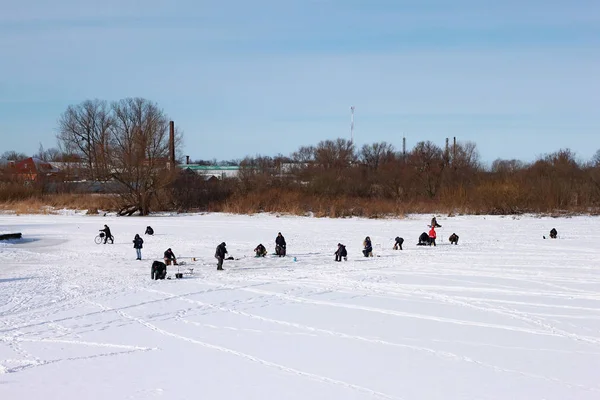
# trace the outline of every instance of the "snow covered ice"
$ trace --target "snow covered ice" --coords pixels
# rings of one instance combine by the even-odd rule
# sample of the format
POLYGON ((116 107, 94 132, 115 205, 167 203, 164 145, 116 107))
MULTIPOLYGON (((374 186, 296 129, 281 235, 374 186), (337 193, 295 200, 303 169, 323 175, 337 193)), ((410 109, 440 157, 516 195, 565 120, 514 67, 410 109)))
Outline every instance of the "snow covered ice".
MULTIPOLYGON (((554 218, 469 216, 438 219, 438 247, 416 247, 418 236, 427 229, 431 216, 415 216, 402 220, 334 219, 216 214, 119 218, 75 215, 0 216, 0 232, 23 232, 23 239, 0 244, 0 399, 328 399, 600 399, 600 274, 599 219, 594 217, 554 218), (150 266, 169 247, 195 274, 181 279, 151 281, 150 266), (261 242, 273 254, 275 237, 280 230, 288 242, 288 257, 253 258, 252 250, 261 242), (215 247, 224 240, 234 261, 224 261, 225 271, 216 271, 215 247), (115 245, 95 245, 94 238, 106 223, 115 237, 115 245), (132 241, 137 232, 144 238, 143 261, 136 261, 132 241), (348 246, 348 262, 333 262, 338 241, 348 246), (372 237, 375 258, 364 258, 361 253, 364 236, 372 237), (396 235, 405 239, 403 252, 391 250, 396 235), (448 238, 454 231, 461 237, 458 246, 448 244, 448 238), (558 231, 558 240, 542 239, 554 226, 558 231), (147 225, 154 227, 155 236, 142 235, 147 225)), ((178 267, 170 266, 167 273, 173 277, 178 267)))

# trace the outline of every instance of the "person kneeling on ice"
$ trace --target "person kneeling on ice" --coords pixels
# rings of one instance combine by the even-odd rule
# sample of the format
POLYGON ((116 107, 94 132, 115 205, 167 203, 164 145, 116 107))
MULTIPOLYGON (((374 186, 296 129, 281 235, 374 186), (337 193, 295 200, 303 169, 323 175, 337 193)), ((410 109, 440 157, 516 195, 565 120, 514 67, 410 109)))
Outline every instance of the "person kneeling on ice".
POLYGON ((179 265, 177 264, 177 260, 174 254, 171 249, 172 248, 168 248, 165 252, 164 255, 164 261, 166 265, 171 265, 171 261, 174 265, 179 265))
POLYGON ((395 239, 395 243, 393 247, 394 250, 403 250, 402 247, 402 245, 404 241, 404 239, 400 237, 396 237, 395 239))
POLYGON ((347 261, 347 253, 346 246, 340 243, 338 243, 338 248, 334 254, 335 254, 335 261, 340 262, 341 262, 342 258, 346 261, 347 261))
POLYGON ((260 244, 254 249, 255 255, 255 257, 264 257, 267 255, 267 251, 264 245, 260 244))
POLYGON ((152 227, 151 226, 147 226, 145 233, 147 235, 153 235, 154 233, 154 231, 152 227))
POLYGON ((217 246, 215 254, 215 259, 216 257, 218 261, 217 266, 217 270, 223 270, 222 266, 223 264, 223 260, 225 259, 225 255, 229 253, 227 252, 226 248, 226 244, 227 243, 223 242, 217 246))
POLYGON ((459 236, 454 233, 449 237, 449 240, 450 244, 454 244, 456 245, 458 244, 459 236))
POLYGON ((285 239, 281 233, 280 231, 276 239, 276 246, 275 251, 277 256, 281 257, 286 255, 286 243, 285 239))
POLYGON ((154 261, 151 268, 151 279, 156 280, 161 279, 165 279, 167 271, 166 265, 163 263, 159 261, 154 261))
POLYGON ((363 248, 364 246, 363 253, 365 257, 371 257, 373 256, 372 251, 372 245, 371 240, 369 236, 367 236, 363 242, 363 248))
POLYGON ((554 228, 552 228, 550 232, 550 238, 556 239, 557 237, 557 230, 554 228))
POLYGON ((141 250, 143 246, 143 239, 138 235, 140 234, 136 234, 133 240, 133 245, 134 249, 136 249, 137 256, 136 260, 141 260, 141 250))
POLYGON ((424 232, 419 236, 419 240, 417 245, 421 246, 430 245, 430 239, 429 235, 425 232, 424 232))
POLYGON ((429 245, 433 244, 433 246, 436 246, 436 242, 435 242, 437 234, 436 236, 436 234, 435 227, 432 227, 429 232, 429 236, 428 234, 430 241, 429 245))

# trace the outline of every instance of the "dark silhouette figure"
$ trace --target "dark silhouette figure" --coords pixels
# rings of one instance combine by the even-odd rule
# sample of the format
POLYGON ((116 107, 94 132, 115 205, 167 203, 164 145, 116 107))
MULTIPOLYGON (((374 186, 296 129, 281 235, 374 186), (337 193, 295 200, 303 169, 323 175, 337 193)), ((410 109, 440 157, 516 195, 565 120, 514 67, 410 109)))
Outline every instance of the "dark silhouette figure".
POLYGON ((277 256, 281 257, 286 255, 286 243, 285 239, 281 233, 282 232, 279 232, 276 239, 276 246, 275 251, 277 256))
POLYGON ((112 235, 109 227, 105 224, 104 227, 104 229, 99 230, 99 231, 104 233, 104 244, 107 244, 107 240, 110 240, 112 245, 113 243, 114 245, 114 239, 112 235))
POLYGON ((363 251, 363 255, 366 257, 371 257, 373 256, 372 251, 372 244, 371 240, 369 236, 367 236, 363 242, 363 247, 364 247, 363 251))
POLYGON ((165 279, 167 271, 166 265, 163 263, 159 261, 154 261, 151 268, 151 279, 157 280, 160 279, 165 279))
POLYGON ((458 244, 459 236, 454 233, 449 237, 449 242, 456 245, 458 244))
POLYGON ((422 246, 429 245, 431 244, 429 235, 425 232, 423 232, 419 237, 418 245, 422 246))
POLYGON ((136 260, 141 260, 141 250, 143 246, 143 239, 138 235, 140 234, 136 234, 133 240, 133 246, 136 251, 137 256, 136 260))
POLYGON ((267 255, 267 251, 264 245, 260 244, 254 249, 254 250, 256 257, 264 257, 267 255))
POLYGON ((396 237, 395 240, 395 242, 393 248, 395 250, 403 250, 402 247, 402 245, 404 241, 404 239, 400 237, 396 237))
POLYGON ((223 242, 217 246, 215 254, 215 259, 216 257, 218 261, 217 266, 217 270, 223 270, 222 266, 223 264, 223 260, 225 259, 225 255, 229 253, 227 252, 226 248, 226 244, 227 243, 223 242))
POLYGON ((342 257, 346 262, 347 260, 347 253, 346 246, 342 244, 338 243, 338 248, 334 254, 335 254, 335 261, 340 262, 342 261, 342 257))
POLYGON ((177 260, 171 248, 168 248, 164 253, 164 261, 166 265, 171 265, 172 262, 174 265, 178 265, 177 262, 177 260))

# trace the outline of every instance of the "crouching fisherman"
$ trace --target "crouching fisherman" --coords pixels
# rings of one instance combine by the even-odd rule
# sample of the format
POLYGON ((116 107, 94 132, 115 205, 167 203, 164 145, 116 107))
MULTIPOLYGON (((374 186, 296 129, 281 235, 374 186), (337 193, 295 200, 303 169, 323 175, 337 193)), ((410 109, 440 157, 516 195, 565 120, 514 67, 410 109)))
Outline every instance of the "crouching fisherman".
POLYGON ((264 245, 260 244, 254 249, 255 255, 255 257, 264 257, 267 255, 267 251, 264 245))
POLYGON ((430 239, 429 235, 425 232, 423 232, 419 237, 418 243, 417 245, 421 246, 430 245, 430 239))
POLYGON ((166 265, 171 265, 172 262, 174 265, 178 265, 177 262, 177 260, 171 248, 168 248, 164 253, 164 261, 166 265))
POLYGON ((282 232, 279 232, 276 238, 276 245, 275 250, 276 254, 280 257, 282 257, 286 255, 286 243, 285 239, 281 233, 282 232))
POLYGON ((396 237, 395 239, 395 243, 393 247, 394 250, 402 250, 402 245, 404 241, 404 239, 400 237, 396 237))
POLYGON ((166 267, 165 263, 158 261, 154 261, 151 268, 151 279, 156 280, 161 279, 165 279, 167 271, 167 267, 166 267))
POLYGON ((450 244, 454 244, 456 245, 458 244, 459 236, 457 234, 453 233, 449 238, 449 240, 450 244))
POLYGON ((347 253, 346 246, 340 243, 338 243, 338 248, 334 254, 335 254, 335 261, 340 262, 341 262, 342 258, 346 261, 347 261, 347 253))
POLYGON ((366 257, 371 257, 373 256, 372 252, 373 248, 372 249, 372 244, 371 240, 369 236, 367 236, 363 242, 363 247, 364 247, 363 251, 363 255, 366 257))

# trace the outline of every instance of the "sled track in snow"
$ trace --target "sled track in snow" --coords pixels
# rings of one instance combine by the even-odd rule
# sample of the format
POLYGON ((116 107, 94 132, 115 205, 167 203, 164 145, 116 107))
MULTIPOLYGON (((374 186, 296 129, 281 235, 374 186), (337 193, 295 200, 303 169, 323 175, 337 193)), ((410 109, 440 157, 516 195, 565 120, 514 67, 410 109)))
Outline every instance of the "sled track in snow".
POLYGON ((98 303, 94 303, 104 311, 115 311, 124 318, 134 321, 144 326, 149 329, 165 336, 168 336, 210 349, 215 350, 242 358, 261 365, 314 380, 324 383, 336 385, 361 392, 380 398, 394 400, 404 400, 401 397, 393 396, 371 389, 350 383, 302 371, 266 360, 241 352, 217 345, 212 344, 165 330, 141 318, 132 316, 120 310, 113 310, 98 303))

